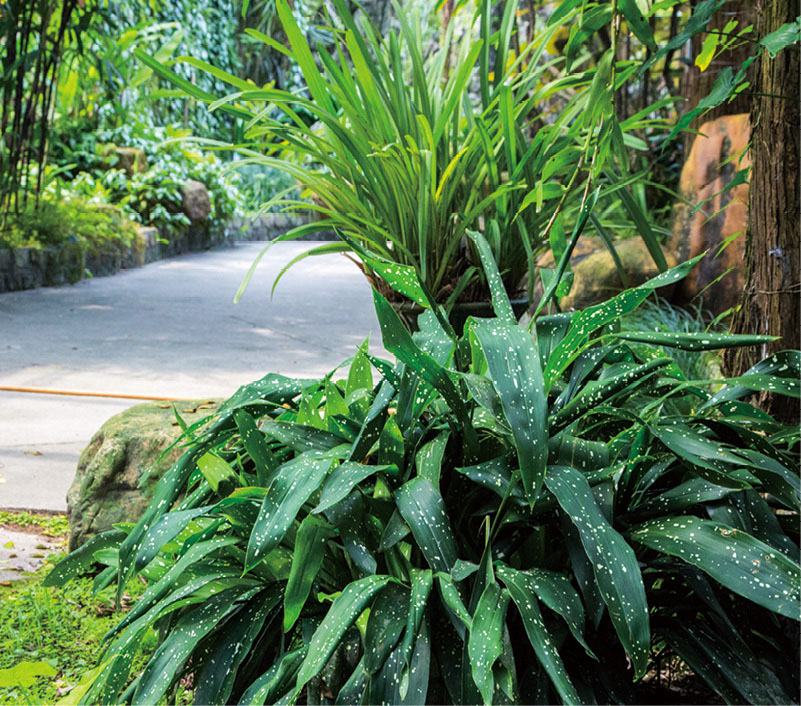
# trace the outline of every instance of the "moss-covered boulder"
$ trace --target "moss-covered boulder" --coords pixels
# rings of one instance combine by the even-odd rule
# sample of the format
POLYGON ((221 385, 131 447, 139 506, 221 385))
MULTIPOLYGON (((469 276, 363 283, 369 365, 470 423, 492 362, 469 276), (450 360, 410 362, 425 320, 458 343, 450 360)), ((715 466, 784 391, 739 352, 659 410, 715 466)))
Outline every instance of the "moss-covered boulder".
MULTIPOLYGON (((578 242, 571 257, 571 270, 574 274, 573 284, 568 295, 559 300, 560 306, 565 311, 581 309, 606 300, 625 289, 624 285, 612 256, 600 238, 593 236, 583 236, 578 242)), ((635 287, 657 275, 659 271, 641 237, 615 242, 615 248, 629 287, 635 287)), ((553 254, 549 251, 539 259, 537 266, 545 268, 554 268, 553 254)), ((665 251, 665 256, 670 268, 676 264, 675 258, 665 251)), ((541 282, 534 293, 534 299, 537 303, 542 294, 541 282)), ((664 297, 670 292, 661 292, 664 297)))
MULTIPOLYGON (((180 455, 180 447, 171 449, 162 458, 162 454, 180 435, 180 429, 173 413, 173 405, 166 403, 145 403, 133 407, 109 419, 93 437, 81 456, 76 474, 67 496, 68 514, 70 526, 69 550, 77 548, 95 534, 112 528, 115 523, 136 521, 150 502, 157 481, 180 455), (152 468, 141 488, 140 482, 152 468)), ((183 418, 190 424, 211 413, 220 405, 220 400, 177 401, 176 408, 183 418)))

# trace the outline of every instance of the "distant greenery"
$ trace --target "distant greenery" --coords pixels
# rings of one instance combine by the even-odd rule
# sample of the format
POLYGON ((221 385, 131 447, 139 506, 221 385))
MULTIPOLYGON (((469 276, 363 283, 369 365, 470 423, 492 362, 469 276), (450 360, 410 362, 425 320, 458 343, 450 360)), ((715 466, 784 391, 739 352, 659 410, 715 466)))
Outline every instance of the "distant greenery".
POLYGON ((138 232, 134 222, 125 217, 120 209, 105 203, 95 205, 84 198, 63 194, 43 197, 37 209, 31 202, 18 214, 9 219, 4 230, 0 232, 0 248, 17 248, 21 247, 41 249, 71 244, 79 251, 101 253, 135 244, 138 232))
POLYGON ((130 218, 144 225, 157 227, 162 237, 169 238, 190 224, 181 210, 183 185, 190 179, 203 183, 208 189, 212 212, 204 225, 211 229, 222 230, 235 213, 246 210, 245 197, 238 187, 242 180, 235 171, 227 170, 213 152, 202 153, 183 142, 166 142, 187 136, 187 131, 168 128, 149 128, 125 126, 114 130, 99 131, 63 147, 75 165, 81 164, 81 169, 67 170, 69 184, 57 179, 52 189, 66 188, 95 203, 115 204, 130 218), (108 155, 115 144, 143 150, 148 168, 143 172, 136 171, 130 175, 119 169, 108 155))

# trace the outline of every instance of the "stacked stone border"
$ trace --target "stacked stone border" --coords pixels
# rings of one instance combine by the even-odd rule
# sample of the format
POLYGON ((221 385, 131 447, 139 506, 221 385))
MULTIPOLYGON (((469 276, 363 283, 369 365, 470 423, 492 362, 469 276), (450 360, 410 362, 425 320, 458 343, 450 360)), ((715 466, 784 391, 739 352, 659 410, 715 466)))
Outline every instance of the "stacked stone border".
MULTIPOLYGON (((178 236, 168 241, 160 236, 157 228, 141 227, 134 242, 126 246, 109 246, 106 250, 87 251, 76 243, 66 243, 57 248, 41 249, 28 248, 0 249, 0 293, 30 289, 45 286, 58 286, 75 283, 85 278, 112 275, 124 269, 132 269, 163 259, 187 253, 222 247, 232 247, 236 241, 272 240, 292 229, 308 222, 307 215, 268 214, 255 218, 235 218, 226 228, 214 231, 203 225, 194 225, 178 236)), ((306 240, 327 240, 336 238, 332 233, 322 233, 302 238, 306 240)))

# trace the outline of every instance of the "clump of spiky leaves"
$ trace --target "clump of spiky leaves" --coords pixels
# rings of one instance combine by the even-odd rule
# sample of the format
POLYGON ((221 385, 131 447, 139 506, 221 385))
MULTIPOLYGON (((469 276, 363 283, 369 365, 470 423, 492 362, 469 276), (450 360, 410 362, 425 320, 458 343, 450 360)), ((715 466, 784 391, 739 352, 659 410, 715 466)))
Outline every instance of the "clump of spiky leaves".
MULTIPOLYGON (((397 5, 398 28, 382 36, 369 22, 356 20, 345 0, 331 1, 331 49, 309 45, 286 0, 276 0, 276 12, 287 39, 286 46, 250 29, 252 39, 286 55, 299 66, 308 90, 302 93, 255 86, 193 57, 180 59, 231 84, 236 92, 216 100, 140 50, 136 56, 156 73, 196 99, 243 119, 245 139, 234 147, 243 158, 237 164, 256 164, 280 170, 295 179, 314 199, 312 204, 283 194, 270 203, 291 210, 316 211, 319 218, 281 235, 277 241, 333 229, 342 239, 303 252, 286 266, 313 254, 352 252, 369 273, 370 261, 362 252, 414 268, 439 303, 487 300, 487 284, 471 246, 464 247, 467 229, 483 229, 508 291, 533 288, 537 255, 550 246, 557 260, 566 246, 562 213, 569 224, 581 200, 581 190, 567 187, 591 167, 603 204, 618 203, 626 221, 634 223, 660 270, 668 268, 656 237, 638 201, 628 191, 643 175, 630 173, 626 145, 639 144, 643 128, 662 126, 644 111, 625 121, 617 121, 611 84, 622 85, 631 78, 632 61, 615 68, 610 47, 593 68, 579 61, 567 71, 564 57, 546 58, 547 44, 566 23, 575 23, 569 55, 574 55, 619 12, 630 18, 631 2, 612 7, 565 2, 544 26, 525 42, 514 35, 518 0, 507 0, 498 16, 490 0, 477 1, 475 16, 459 37, 456 22, 449 23, 436 47, 430 50, 417 18, 397 5), (563 88, 570 97, 555 115, 549 100, 563 88)), ((387 297, 399 296, 394 290, 383 290, 387 297)))
POLYGON ((239 390, 214 416, 186 431, 187 451, 159 483, 152 504, 136 526, 99 536, 55 569, 49 582, 61 582, 100 559, 109 565, 100 584, 117 579, 120 591, 138 573, 150 584, 131 612, 110 633, 86 702, 154 704, 192 673, 197 704, 319 703, 418 704, 636 702, 633 681, 647 673, 657 655, 676 654, 728 703, 789 703, 798 692, 798 646, 783 628, 799 618, 799 511, 798 430, 784 427, 743 400, 751 390, 768 389, 798 397, 799 352, 779 353, 714 393, 677 373, 670 358, 641 359, 631 342, 650 340, 682 350, 760 343, 761 339, 705 333, 602 332, 610 321, 637 308, 653 290, 686 275, 690 262, 585 311, 540 318, 531 330, 517 323, 481 236, 473 235, 484 257, 497 317, 470 320, 459 340, 410 269, 387 269, 388 282, 426 307, 418 333, 410 334, 381 294, 374 293, 385 346, 398 362, 374 359, 362 345, 343 380, 295 381, 272 374, 239 390), (139 638, 152 625, 162 640, 141 675, 128 674, 139 638), (671 414, 664 401, 677 397, 693 398, 692 413, 671 414))

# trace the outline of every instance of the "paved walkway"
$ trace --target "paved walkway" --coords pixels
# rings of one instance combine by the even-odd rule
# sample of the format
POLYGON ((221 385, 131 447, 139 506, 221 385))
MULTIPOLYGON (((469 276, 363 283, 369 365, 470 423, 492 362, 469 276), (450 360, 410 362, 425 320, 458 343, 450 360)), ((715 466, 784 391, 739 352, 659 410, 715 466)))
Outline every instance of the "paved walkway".
MULTIPOLYGON (((240 243, 233 249, 187 255, 68 287, 48 288, 0 295, 0 386, 55 388, 63 390, 196 398, 229 396, 238 386, 272 372, 301 376, 321 376, 350 356, 369 333, 373 351, 383 354, 369 286, 356 266, 339 254, 308 259, 293 267, 280 282, 273 299, 268 298, 272 281, 285 263, 314 244, 278 243, 266 254, 240 304, 232 304, 233 296, 263 243, 240 243)), ((0 478, 0 507, 57 510, 66 508, 65 498, 82 448, 107 418, 136 403, 124 400, 0 392, 0 478)))

